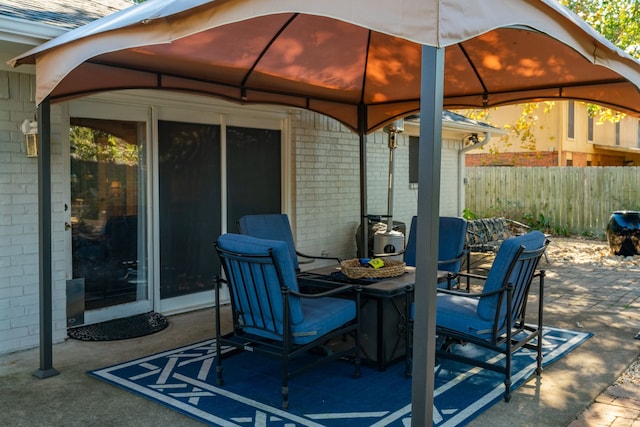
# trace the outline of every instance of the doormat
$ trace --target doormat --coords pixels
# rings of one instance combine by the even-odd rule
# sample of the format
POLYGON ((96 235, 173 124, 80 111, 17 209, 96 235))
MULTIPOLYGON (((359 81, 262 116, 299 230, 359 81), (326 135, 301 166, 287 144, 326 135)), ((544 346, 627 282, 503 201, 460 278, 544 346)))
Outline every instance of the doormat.
POLYGON ((85 341, 107 341, 120 340, 134 338, 152 334, 160 331, 166 328, 170 322, 161 314, 154 312, 150 312, 124 318, 112 320, 95 324, 70 328, 67 330, 69 338, 85 341))
MULTIPOLYGON (((290 405, 288 410, 282 410, 280 390, 281 384, 279 360, 250 352, 242 352, 223 360, 224 386, 216 386, 215 351, 215 340, 208 340, 113 366, 88 372, 92 376, 144 397, 210 425, 219 426, 260 426, 264 427, 305 426, 355 427, 386 426, 405 427, 411 424, 411 379, 404 376, 404 362, 394 363, 382 372, 369 366, 362 366, 362 376, 356 379, 352 377, 353 365, 341 360, 312 370, 289 381, 290 405)), ((439 427, 465 425, 494 404, 503 400, 504 388, 504 377, 498 373, 444 359, 436 370, 434 396, 434 414, 433 425, 439 427)), ((543 365, 547 366, 572 351, 590 337, 589 333, 546 327, 543 332, 543 365)), ((533 375, 536 365, 536 352, 523 348, 515 353, 513 360, 513 386, 514 390, 533 375)), ((499 357, 471 344, 457 348, 461 352, 474 351, 478 357, 493 358, 499 357)), ((507 403, 503 410, 518 410, 507 403)))

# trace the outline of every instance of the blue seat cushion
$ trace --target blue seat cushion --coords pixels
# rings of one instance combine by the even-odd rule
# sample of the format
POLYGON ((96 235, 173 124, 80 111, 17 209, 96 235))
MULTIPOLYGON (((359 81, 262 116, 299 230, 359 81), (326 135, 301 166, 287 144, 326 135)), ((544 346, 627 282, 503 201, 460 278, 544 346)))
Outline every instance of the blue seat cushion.
POLYGON ((284 241, 287 243, 290 256, 295 269, 299 268, 295 245, 289 219, 286 214, 260 214, 256 215, 246 215, 239 219, 239 223, 240 233, 263 239, 284 241))
MULTIPOLYGON (((305 344, 356 318, 356 305, 354 300, 328 297, 320 298, 302 298, 290 295, 289 301, 292 337, 293 343, 298 344, 305 344)), ((218 246, 222 249, 248 255, 260 255, 267 254, 269 249, 273 251, 275 261, 278 265, 285 284, 292 290, 299 291, 296 273, 293 267, 285 241, 261 239, 251 236, 228 233, 218 237, 218 246)), ((275 332, 270 332, 261 328, 274 328, 273 321, 268 325, 263 325, 261 319, 253 319, 245 315, 243 328, 246 332, 267 338, 282 340, 283 331, 283 308, 280 285, 275 268, 271 267, 266 270, 266 279, 268 286, 256 286, 262 292, 269 292, 273 303, 273 311, 275 319, 275 332)), ((266 295, 256 295, 252 292, 241 292, 236 297, 236 303, 240 311, 246 313, 251 312, 246 307, 250 304, 258 304, 258 300, 263 302, 267 300, 266 295)), ((248 274, 244 271, 244 276, 258 280, 262 275, 256 274, 248 274)))
MULTIPOLYGON (((292 338, 292 342, 299 345, 306 344, 315 340, 345 324, 355 319, 356 315, 356 306, 355 301, 347 299, 325 297, 316 299, 304 298, 300 299, 304 317, 302 321, 291 325, 292 338)), ((282 340, 282 336, 245 326, 243 329, 247 332, 267 338, 282 340)))
MULTIPOLYGON (((484 285, 483 292, 489 292, 502 288, 511 263, 520 246, 524 246, 526 250, 532 250, 540 248, 544 245, 546 239, 543 233, 536 230, 523 235, 506 239, 502 244, 495 258, 484 285)), ((478 304, 478 315, 485 320, 493 320, 496 313, 499 295, 488 297, 484 297, 478 304)), ((511 278, 516 278, 519 272, 518 268, 514 268, 511 274, 511 278)), ((506 297, 503 302, 503 311, 506 306, 506 297)))
POLYGON ((437 299, 437 309, 436 322, 437 326, 475 336, 482 339, 490 339, 492 334, 493 321, 484 320, 477 315, 477 307, 480 299, 446 294, 438 294, 437 299))

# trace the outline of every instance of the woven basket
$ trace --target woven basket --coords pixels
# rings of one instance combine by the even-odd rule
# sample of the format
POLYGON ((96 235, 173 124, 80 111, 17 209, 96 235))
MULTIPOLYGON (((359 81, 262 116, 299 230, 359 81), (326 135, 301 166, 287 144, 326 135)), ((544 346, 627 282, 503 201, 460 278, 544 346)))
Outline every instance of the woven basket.
POLYGON ((370 278, 368 279, 385 278, 400 276, 405 273, 405 263, 401 261, 389 260, 384 260, 384 267, 378 268, 365 267, 361 265, 359 259, 351 259, 349 260, 345 260, 340 263, 342 272, 349 278, 353 279, 370 278))

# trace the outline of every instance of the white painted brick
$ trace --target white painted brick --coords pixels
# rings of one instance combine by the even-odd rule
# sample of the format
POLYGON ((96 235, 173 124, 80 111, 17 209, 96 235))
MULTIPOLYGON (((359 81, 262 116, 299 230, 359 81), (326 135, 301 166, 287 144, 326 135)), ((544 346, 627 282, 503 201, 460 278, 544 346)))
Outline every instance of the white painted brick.
MULTIPOLYGON (((20 344, 21 339, 19 338, 20 332, 15 330, 15 336, 10 337, 6 334, 0 329, 0 354, 4 353, 8 353, 19 349, 30 348, 28 347, 22 347, 20 344)), ((8 331, 13 332, 12 329, 8 331)))
MULTIPOLYGON (((21 349, 28 349, 33 348, 39 346, 39 336, 36 331, 36 334, 28 335, 19 339, 17 346, 21 349)), ((58 340, 53 340, 54 344, 62 341, 62 339, 56 339, 58 340)))
POLYGON ((39 282, 39 278, 38 271, 39 267, 37 263, 33 263, 30 265, 25 264, 24 269, 26 273, 19 276, 15 276, 10 279, 10 285, 14 287, 21 287, 24 293, 30 293, 30 287, 37 287, 39 282))
MULTIPOLYGON (((9 82, 9 98, 0 102, 0 182, 0 266, 0 311, 11 307, 14 324, 0 336, 0 353, 33 347, 38 344, 38 315, 39 305, 38 282, 38 187, 37 159, 25 158, 23 137, 17 125, 26 118, 33 118, 36 109, 33 99, 34 76, 11 72, 6 72, 9 82)), ((53 223, 64 223, 61 207, 65 191, 62 149, 60 134, 63 108, 54 104, 52 111, 53 144, 52 149, 52 201, 55 201, 53 223)), ((54 231, 54 245, 59 245, 53 255, 54 259, 64 257, 63 246, 56 242, 64 241, 64 231, 54 231)), ((55 334, 60 337, 66 330, 64 311, 58 311, 58 316, 55 334)), ((54 283, 54 301, 64 307, 65 291, 54 283)), ((64 268, 54 264, 54 277, 64 277, 64 268)))
POLYGON ((39 316, 37 315, 32 315, 28 316, 24 315, 20 316, 14 316, 11 320, 11 329, 20 329, 29 326, 33 325, 38 324, 39 320, 39 316))

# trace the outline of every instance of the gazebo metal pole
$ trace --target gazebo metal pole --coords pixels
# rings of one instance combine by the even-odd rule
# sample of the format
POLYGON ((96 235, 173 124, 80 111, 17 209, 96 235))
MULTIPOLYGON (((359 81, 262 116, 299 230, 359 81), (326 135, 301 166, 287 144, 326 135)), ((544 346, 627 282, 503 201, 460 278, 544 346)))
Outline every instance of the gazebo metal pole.
POLYGON ((360 162, 359 166, 360 170, 360 225, 361 232, 358 257, 368 257, 368 234, 367 207, 368 194, 367 183, 367 137, 366 133, 367 125, 367 113, 365 104, 361 103, 358 107, 359 148, 360 152, 359 158, 360 162))
POLYGON ((51 190, 51 122, 50 103, 49 99, 45 99, 38 107, 38 167, 39 249, 40 315, 40 366, 32 375, 42 379, 57 375, 58 371, 53 368, 52 357, 52 336, 53 332, 52 313, 53 308, 52 295, 52 217, 51 190))
POLYGON ((419 168, 417 246, 416 279, 414 295, 413 377, 412 388, 412 427, 431 426, 433 421, 433 408, 434 386, 436 297, 440 185, 442 134, 443 81, 444 71, 444 49, 427 46, 423 46, 422 53, 421 97, 420 106, 420 131, 419 168))

